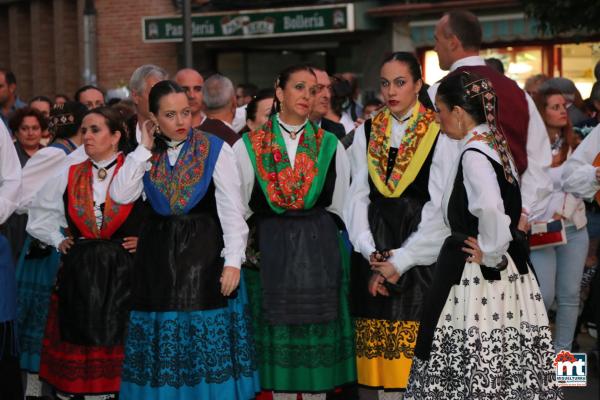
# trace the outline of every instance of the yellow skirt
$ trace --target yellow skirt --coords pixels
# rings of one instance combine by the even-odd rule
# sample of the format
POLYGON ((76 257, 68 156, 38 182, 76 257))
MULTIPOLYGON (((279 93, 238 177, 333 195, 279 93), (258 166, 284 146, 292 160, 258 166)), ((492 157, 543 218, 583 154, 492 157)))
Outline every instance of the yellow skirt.
POLYGON ((419 325, 418 321, 394 321, 357 318, 355 322, 357 369, 358 381, 360 385, 383 389, 396 390, 406 389, 413 359, 419 325))

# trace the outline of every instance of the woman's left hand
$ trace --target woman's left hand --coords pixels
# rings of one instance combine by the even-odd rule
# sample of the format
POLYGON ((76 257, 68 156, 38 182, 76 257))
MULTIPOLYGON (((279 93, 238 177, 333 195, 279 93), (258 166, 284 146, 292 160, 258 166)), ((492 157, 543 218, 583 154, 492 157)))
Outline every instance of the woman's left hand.
POLYGON ((138 241, 138 237, 124 237, 123 240, 122 246, 131 253, 135 253, 137 248, 138 241))
POLYGON ((476 238, 472 237, 468 237, 464 242, 468 247, 462 247, 462 251, 471 255, 467 259, 468 262, 476 263, 481 265, 483 254, 479 246, 476 238))
POLYGON ((394 266, 391 262, 387 261, 378 262, 373 260, 370 264, 373 271, 377 272, 383 276, 388 282, 395 283, 399 280, 400 276, 397 272, 394 266))
POLYGON ((225 296, 229 296, 238 286, 240 278, 240 269, 235 267, 229 266, 224 266, 222 274, 220 279, 221 285, 221 293, 225 296))

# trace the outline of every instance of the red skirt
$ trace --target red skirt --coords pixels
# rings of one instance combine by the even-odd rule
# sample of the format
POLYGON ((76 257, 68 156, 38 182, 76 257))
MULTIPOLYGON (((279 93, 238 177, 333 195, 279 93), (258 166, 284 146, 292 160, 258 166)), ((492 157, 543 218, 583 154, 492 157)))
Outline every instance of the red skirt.
POLYGON ((118 393, 120 388, 122 366, 124 358, 123 345, 110 347, 94 346, 81 346, 61 341, 58 320, 58 296, 53 293, 43 341, 40 370, 40 378, 46 381, 57 390, 69 394, 88 395, 118 393))

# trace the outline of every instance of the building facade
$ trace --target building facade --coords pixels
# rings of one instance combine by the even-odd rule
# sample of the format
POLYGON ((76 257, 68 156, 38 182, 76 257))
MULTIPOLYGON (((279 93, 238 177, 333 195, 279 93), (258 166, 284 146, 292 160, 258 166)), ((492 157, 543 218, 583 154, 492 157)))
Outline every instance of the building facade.
MULTIPOLYGON (((538 73, 573 78, 585 97, 593 82, 593 67, 600 58, 599 37, 590 35, 550 37, 537 31, 535 22, 525 16, 518 0, 473 0, 402 2, 367 0, 350 1, 328 0, 193 0, 193 65, 205 75, 218 71, 232 78, 235 83, 253 82, 260 87, 272 86, 276 72, 293 63, 309 63, 335 73, 354 72, 359 78, 361 86, 368 94, 377 92, 379 63, 391 51, 415 51, 422 62, 426 81, 432 84, 442 76, 433 47, 433 29, 442 13, 453 9, 470 9, 480 16, 484 30, 484 48, 481 55, 501 58, 509 76, 522 84, 528 76, 538 73)), ((133 70, 141 64, 152 63, 162 66, 172 75, 183 63, 181 0, 0 0, 0 66, 14 71, 17 76, 19 94, 24 100, 36 95, 73 94, 78 87, 92 80, 105 89, 126 85, 133 70)))

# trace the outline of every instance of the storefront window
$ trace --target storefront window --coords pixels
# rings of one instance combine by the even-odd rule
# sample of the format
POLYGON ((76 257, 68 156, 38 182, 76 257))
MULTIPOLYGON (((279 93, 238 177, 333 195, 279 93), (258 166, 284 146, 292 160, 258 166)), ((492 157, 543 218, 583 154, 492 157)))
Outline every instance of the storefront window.
POLYGON ((589 97, 593 85, 596 80, 594 76, 594 68, 596 64, 600 59, 600 43, 582 43, 580 44, 569 44, 561 45, 562 61, 562 76, 573 80, 584 99, 589 97))
MULTIPOLYGON (((502 61, 506 75, 517 82, 523 88, 526 79, 531 76, 537 74, 542 73, 542 51, 541 47, 504 47, 502 48, 493 48, 481 50, 480 55, 484 58, 489 58, 493 57, 502 61)), ((427 83, 432 84, 446 75, 447 71, 442 71, 439 67, 437 53, 432 50, 425 52, 425 75, 427 83)))

